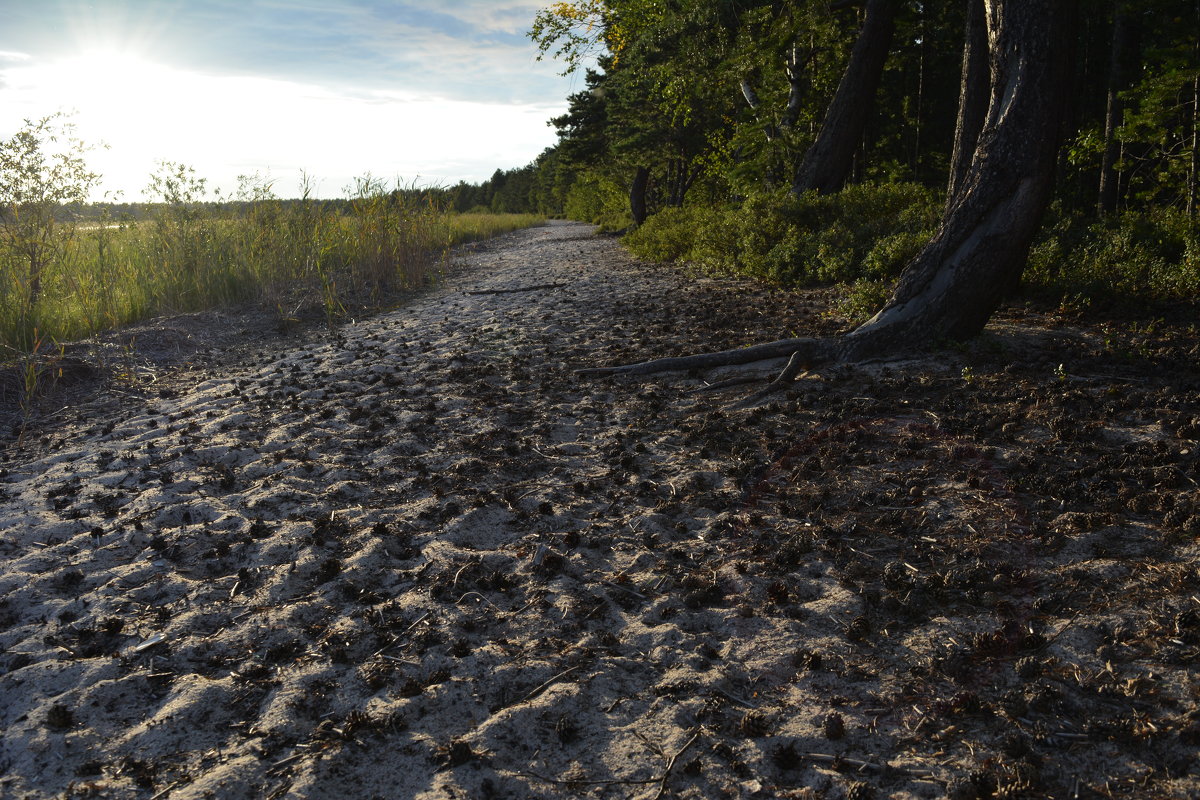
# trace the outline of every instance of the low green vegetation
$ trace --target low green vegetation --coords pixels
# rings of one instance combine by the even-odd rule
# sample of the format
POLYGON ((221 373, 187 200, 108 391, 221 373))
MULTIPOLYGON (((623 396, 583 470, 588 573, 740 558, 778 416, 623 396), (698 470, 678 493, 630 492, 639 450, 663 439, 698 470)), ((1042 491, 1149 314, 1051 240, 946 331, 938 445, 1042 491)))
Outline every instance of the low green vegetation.
POLYGON ((708 270, 734 272, 785 285, 803 285, 894 277, 935 231, 941 204, 932 192, 916 184, 858 184, 836 195, 806 194, 798 197, 786 191, 753 196, 741 204, 723 209, 701 206, 664 209, 626 237, 627 246, 639 257, 657 261, 691 261, 708 270))
POLYGON ((238 301, 260 300, 286 322, 300 306, 319 302, 332 320, 341 315, 346 297, 369 301, 393 290, 418 287, 435 277, 449 247, 540 223, 545 218, 535 214, 449 212, 434 191, 392 189, 371 178, 360 179, 346 200, 326 201, 308 195, 290 201, 274 196, 270 184, 256 177, 244 178, 234 198, 208 200, 205 181, 187 166, 164 162, 149 181, 157 202, 135 206, 85 205, 84 200, 98 177, 86 169, 86 148, 73 140, 66 149, 51 150, 50 143, 70 130, 59 117, 31 124, 0 146, 0 318, 0 360, 53 349, 55 344, 158 314, 192 311, 238 301))
MULTIPOLYGON (((822 2, 598 0, 569 0, 545 5, 528 32, 541 54, 581 77, 580 90, 569 96, 567 113, 552 120, 560 140, 525 168, 498 172, 480 186, 452 186, 453 202, 532 210, 597 223, 603 231, 629 231, 625 241, 638 256, 659 261, 687 260, 703 269, 737 273, 789 286, 845 284, 843 313, 864 320, 883 305, 900 271, 938 229, 953 160, 968 12, 982 3, 891 3, 894 31, 878 71, 878 89, 857 101, 871 106, 865 129, 834 131, 840 138, 859 142, 843 186, 814 197, 802 180, 823 126, 855 115, 828 115, 865 27, 863 4, 822 2), (634 226, 633 208, 647 212, 641 226, 634 226)), ((1079 55, 1071 64, 1073 93, 1058 154, 1053 202, 1030 253, 1020 291, 1070 307, 1127 308, 1195 300, 1200 285, 1200 7, 1194 0, 1103 0, 1063 41, 1079 55)))
MULTIPOLYGON (((918 184, 854 184, 837 194, 795 196, 786 191, 747 198, 743 203, 720 208, 700 204, 662 210, 624 237, 629 249, 641 258, 658 262, 685 261, 707 271, 744 275, 791 287, 845 284, 845 297, 839 311, 852 320, 864 321, 883 305, 904 267, 936 231, 943 198, 918 184)), ((1147 305, 1195 298, 1200 292, 1200 226, 1180 208, 1129 212, 1100 219, 1086 214, 1064 212, 1060 205, 1050 214, 1032 250, 1021 288, 1026 294, 1071 306, 1147 305)))

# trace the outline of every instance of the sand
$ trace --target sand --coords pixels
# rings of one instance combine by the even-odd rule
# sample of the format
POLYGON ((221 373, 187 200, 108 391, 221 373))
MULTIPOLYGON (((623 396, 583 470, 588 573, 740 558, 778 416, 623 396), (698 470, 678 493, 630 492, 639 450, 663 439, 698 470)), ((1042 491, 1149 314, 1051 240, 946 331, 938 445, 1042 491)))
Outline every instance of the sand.
MULTIPOLYGON (((255 347, 217 367, 109 386, 6 452, 0 470, 0 797, 260 798, 869 797, 1100 796, 1194 796, 1200 789, 1188 726, 1200 690, 1189 610, 1197 611, 1195 517, 1125 519, 1082 510, 1017 477, 1020 456, 1059 422, 1030 411, 978 430, 960 424, 963 355, 870 371, 811 376, 756 409, 730 410, 740 392, 688 393, 721 375, 677 375, 648 380, 576 378, 573 369, 839 328, 819 293, 791 293, 639 263, 585 225, 557 223, 458 251, 445 279, 394 311, 255 347), (1081 587, 1146 585, 1152 572, 1179 578, 1129 610, 1075 595, 1036 607, 1074 575, 1081 587), (1128 619, 1154 625, 1182 661, 1174 666, 1161 649, 1133 654, 1128 619), (1085 726, 1087 715, 1130 722, 1111 730, 1085 726)), ((1085 435, 1136 457, 1138 441, 1161 442, 1183 476, 1174 492, 1195 501, 1193 441, 1153 419, 1121 418, 1085 435)), ((1018 378, 1062 394, 1043 358, 1018 378)), ((1002 357, 979 361, 980 378, 1003 378, 1002 357)))

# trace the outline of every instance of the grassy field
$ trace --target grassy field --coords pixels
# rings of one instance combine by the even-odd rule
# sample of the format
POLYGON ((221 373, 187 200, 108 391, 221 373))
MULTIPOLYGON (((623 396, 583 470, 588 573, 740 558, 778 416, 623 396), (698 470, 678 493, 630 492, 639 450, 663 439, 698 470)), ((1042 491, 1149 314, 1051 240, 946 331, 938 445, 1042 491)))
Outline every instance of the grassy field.
POLYGON ((538 224, 543 220, 535 215, 446 213, 411 193, 371 190, 346 202, 329 203, 313 199, 283 201, 273 198, 233 204, 182 202, 151 205, 143 219, 100 219, 52 224, 33 242, 10 236, 0 253, 0 348, 10 356, 31 352, 159 314, 199 310, 231 302, 259 300, 286 320, 296 306, 319 302, 332 320, 340 316, 344 297, 364 298, 423 284, 435 277, 450 246, 538 224))

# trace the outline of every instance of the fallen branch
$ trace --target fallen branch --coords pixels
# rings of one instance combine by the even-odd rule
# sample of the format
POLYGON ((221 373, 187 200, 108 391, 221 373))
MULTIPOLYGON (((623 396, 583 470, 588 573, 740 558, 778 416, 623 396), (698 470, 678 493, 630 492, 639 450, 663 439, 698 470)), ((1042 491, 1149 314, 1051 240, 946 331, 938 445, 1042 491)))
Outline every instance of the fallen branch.
POLYGON ((667 781, 678 760, 689 747, 699 738, 701 732, 698 728, 684 745, 671 756, 667 763, 663 774, 661 778, 658 790, 654 796, 653 800, 660 800, 666 792, 666 787, 667 781))
POLYGON ((876 763, 835 755, 816 753, 803 752, 796 754, 801 758, 831 765, 836 769, 840 767, 852 767, 858 770, 872 770, 882 772, 891 772, 916 778, 927 778, 934 774, 928 770, 920 770, 901 767, 896 767, 886 763, 876 763))
POLYGON ((658 782, 658 778, 638 779, 609 779, 595 780, 566 778, 565 779, 546 776, 530 770, 523 770, 517 769, 515 773, 536 779, 543 782, 558 785, 574 786, 579 785, 605 786, 612 785, 646 785, 658 782))
POLYGON ((548 283, 515 288, 501 289, 473 290, 464 291, 464 294, 471 295, 505 294, 535 291, 547 289, 560 288, 568 284, 563 283, 548 283))
POLYGON ((583 665, 575 665, 557 674, 534 689, 513 705, 520 705, 534 698, 547 688, 556 682, 579 669, 583 665))
POLYGON ((684 393, 685 396, 719 391, 728 388, 759 382, 764 378, 760 375, 756 376, 746 376, 731 378, 710 384, 690 390, 684 393))

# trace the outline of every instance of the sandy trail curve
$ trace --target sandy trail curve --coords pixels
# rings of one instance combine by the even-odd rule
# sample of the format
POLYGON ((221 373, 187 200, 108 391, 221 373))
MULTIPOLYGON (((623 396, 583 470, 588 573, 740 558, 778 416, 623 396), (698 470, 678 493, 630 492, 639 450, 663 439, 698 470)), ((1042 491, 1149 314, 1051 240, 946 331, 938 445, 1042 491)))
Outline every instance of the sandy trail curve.
MULTIPOLYGON (((980 701, 937 671, 957 651, 949 643, 1020 620, 1041 636, 1074 612, 1001 609, 996 594, 1030 579, 1040 548, 1024 503, 1001 472, 938 425, 939 416, 899 398, 875 408, 863 389, 806 381, 782 403, 736 416, 707 396, 687 396, 697 377, 668 384, 578 380, 572 368, 748 343, 834 324, 815 315, 815 299, 635 263, 610 240, 568 222, 511 235, 460 257, 462 263, 435 289, 397 310, 265 354, 260 359, 168 392, 132 396, 111 414, 53 432, 34 451, 8 455, 0 473, 0 796, 29 797, 842 797, 856 782, 878 785, 889 797, 939 797, 957 777, 1006 752, 1000 732, 979 721, 978 740, 970 748, 931 738, 980 701), (858 474, 874 514, 891 513, 894 532, 926 515, 921 535, 935 543, 860 549, 847 514, 816 488, 780 499, 786 486, 812 485, 822 467, 811 464, 862 442, 903 454, 837 468, 858 474), (984 569, 991 597, 962 600, 952 622, 935 610, 900 609, 890 629, 865 585, 873 557, 887 585, 914 586, 936 558, 1021 567, 978 567, 927 604, 955 603, 984 569), (907 489, 914 469, 927 476, 925 495, 907 489), (828 391, 838 396, 836 413, 817 409, 828 391), (962 525, 991 541, 964 545, 962 525), (844 430, 830 425, 849 414, 863 421, 844 430)), ((1036 569, 1092 568, 1092 554, 1046 559, 1036 569)), ((1088 642, 1058 645, 1100 670, 1088 642)), ((1018 680, 1008 660, 991 683, 1018 680)), ((993 769, 1003 779, 1020 779, 1018 764, 993 769)), ((1112 756, 1099 745, 1075 758, 1112 756)))

